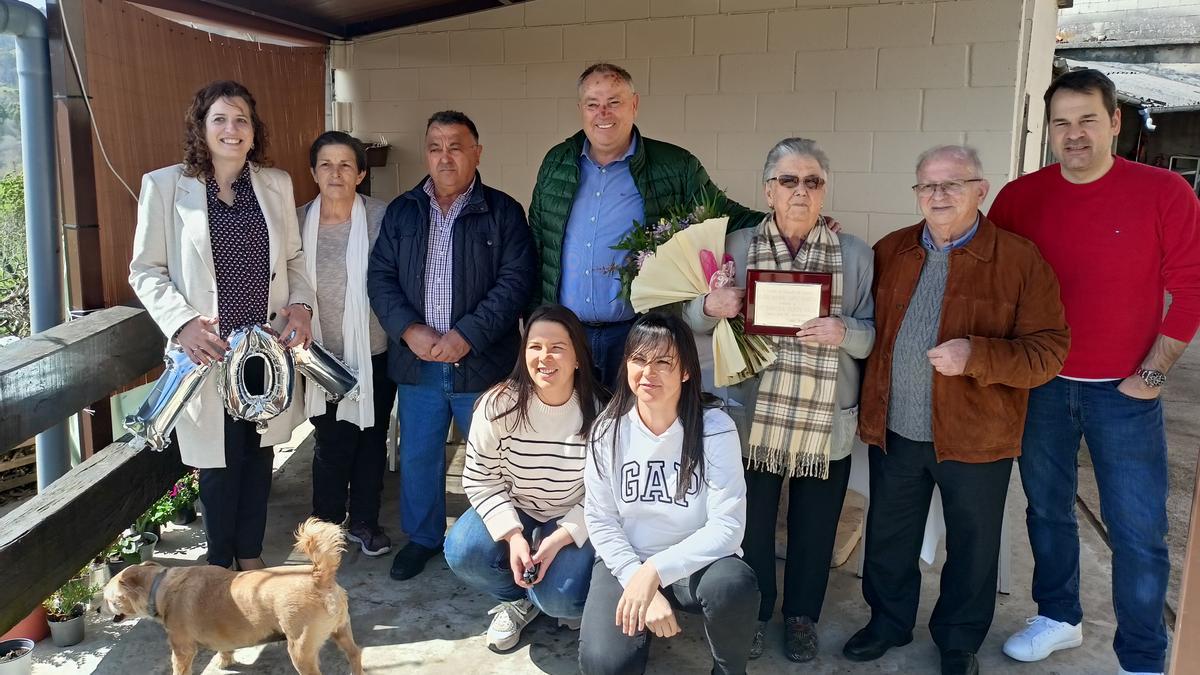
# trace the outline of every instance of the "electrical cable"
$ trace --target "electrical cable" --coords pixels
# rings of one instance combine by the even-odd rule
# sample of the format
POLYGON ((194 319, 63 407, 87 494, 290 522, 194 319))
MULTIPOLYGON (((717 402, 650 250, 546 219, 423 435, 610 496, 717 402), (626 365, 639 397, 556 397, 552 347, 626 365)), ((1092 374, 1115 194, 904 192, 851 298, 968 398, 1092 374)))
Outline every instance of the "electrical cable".
POLYGON ((102 157, 111 172, 136 202, 139 197, 114 167, 107 153, 96 121, 96 117, 92 108, 89 95, 80 70, 65 14, 60 11, 60 17, 62 24, 65 41, 73 71, 76 75, 92 128, 102 157))

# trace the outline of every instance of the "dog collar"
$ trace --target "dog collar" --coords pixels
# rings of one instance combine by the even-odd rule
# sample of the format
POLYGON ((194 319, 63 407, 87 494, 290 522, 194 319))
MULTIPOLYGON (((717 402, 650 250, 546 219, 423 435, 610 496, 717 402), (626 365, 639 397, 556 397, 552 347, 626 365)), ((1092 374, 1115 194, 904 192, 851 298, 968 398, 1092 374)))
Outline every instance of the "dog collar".
POLYGON ((150 588, 148 604, 148 610, 151 617, 158 617, 158 610, 156 600, 157 591, 168 569, 164 569, 155 575, 150 588))

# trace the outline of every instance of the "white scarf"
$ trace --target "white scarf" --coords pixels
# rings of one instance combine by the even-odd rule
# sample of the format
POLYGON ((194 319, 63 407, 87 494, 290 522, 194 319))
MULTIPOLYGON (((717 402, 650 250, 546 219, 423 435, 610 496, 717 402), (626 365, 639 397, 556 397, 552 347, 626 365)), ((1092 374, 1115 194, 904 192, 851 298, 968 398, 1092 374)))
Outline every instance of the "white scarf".
MULTIPOLYGON (((345 399, 339 403, 336 419, 350 422, 364 430, 375 425, 372 372, 369 326, 369 304, 366 286, 367 266, 370 246, 365 201, 357 195, 351 209, 350 230, 346 250, 347 278, 342 327, 344 344, 343 361, 358 374, 360 398, 356 401, 345 399)), ((316 266, 318 233, 320 226, 321 198, 318 194, 309 207, 302 228, 302 242, 309 278, 316 282, 316 266)), ((310 418, 324 414, 326 410, 325 391, 316 385, 306 387, 305 402, 305 414, 310 418)), ((312 332, 314 340, 321 341, 321 325, 319 319, 319 306, 313 306, 312 332)))

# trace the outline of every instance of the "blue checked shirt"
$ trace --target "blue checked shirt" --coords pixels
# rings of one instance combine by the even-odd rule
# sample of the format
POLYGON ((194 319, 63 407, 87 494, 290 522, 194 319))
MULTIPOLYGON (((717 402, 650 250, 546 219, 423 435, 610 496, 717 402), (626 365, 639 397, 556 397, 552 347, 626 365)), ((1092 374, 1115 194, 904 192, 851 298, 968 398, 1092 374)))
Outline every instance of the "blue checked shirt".
POLYGON ((425 277, 425 323, 443 335, 451 330, 452 304, 453 300, 452 281, 453 270, 452 239, 454 223, 471 196, 477 180, 473 181, 468 189, 453 202, 447 212, 443 213, 437 200, 432 178, 426 178, 423 188, 430 199, 430 222, 425 277))
POLYGON ((560 302, 574 312, 584 322, 616 322, 631 319, 636 315, 628 301, 620 299, 621 284, 619 275, 606 272, 604 268, 623 261, 627 252, 611 249, 632 229, 634 221, 645 221, 644 201, 634 182, 630 169, 630 161, 639 141, 635 134, 628 150, 622 158, 601 167, 590 158, 590 143, 585 141, 580 158, 580 180, 566 225, 563 245, 560 302))

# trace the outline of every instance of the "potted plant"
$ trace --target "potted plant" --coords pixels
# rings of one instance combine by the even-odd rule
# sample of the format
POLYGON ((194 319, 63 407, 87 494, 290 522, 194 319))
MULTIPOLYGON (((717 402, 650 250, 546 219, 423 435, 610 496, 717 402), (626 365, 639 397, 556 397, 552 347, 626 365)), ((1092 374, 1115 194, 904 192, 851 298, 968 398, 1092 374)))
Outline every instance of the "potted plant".
POLYGON ((154 550, 159 538, 154 531, 156 518, 162 517, 153 506, 138 517, 133 524, 122 533, 102 554, 108 568, 110 579, 127 566, 141 563, 153 559, 154 550))
POLYGON ((0 636, 0 643, 18 638, 30 639, 36 643, 49 635, 49 628, 45 610, 39 602, 25 618, 20 621, 8 631, 0 636))
POLYGON ((71 646, 82 641, 84 637, 84 614, 93 597, 99 588, 91 583, 91 569, 86 569, 65 583, 48 598, 42 602, 49 620, 52 642, 59 647, 71 646))
POLYGON ((173 512, 172 522, 177 525, 188 525, 196 520, 197 514, 195 506, 199 496, 198 471, 192 471, 185 475, 176 482, 167 496, 172 504, 173 512))
POLYGON ((17 638, 0 642, 0 675, 30 675, 32 671, 32 661, 31 654, 35 643, 27 638, 17 638))

